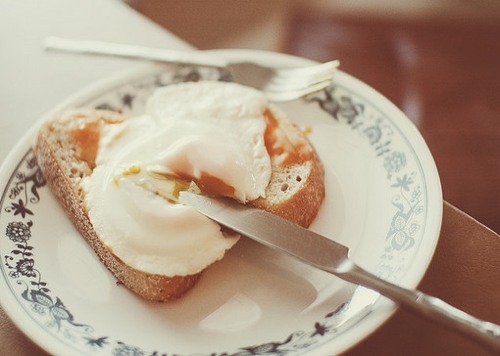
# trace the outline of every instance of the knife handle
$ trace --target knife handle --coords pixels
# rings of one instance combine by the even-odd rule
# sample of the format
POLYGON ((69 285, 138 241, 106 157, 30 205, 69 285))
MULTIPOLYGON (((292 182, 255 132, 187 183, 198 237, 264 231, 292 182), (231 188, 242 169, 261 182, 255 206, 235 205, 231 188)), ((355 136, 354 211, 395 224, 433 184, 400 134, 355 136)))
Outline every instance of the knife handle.
POLYGON ((376 291, 392 300, 408 310, 437 322, 451 330, 457 331, 495 352, 500 352, 500 326, 493 323, 481 320, 449 304, 438 298, 426 294, 420 291, 403 288, 377 277, 356 265, 351 261, 349 261, 340 272, 337 267, 335 272, 330 271, 343 279, 353 283, 361 285, 376 291))

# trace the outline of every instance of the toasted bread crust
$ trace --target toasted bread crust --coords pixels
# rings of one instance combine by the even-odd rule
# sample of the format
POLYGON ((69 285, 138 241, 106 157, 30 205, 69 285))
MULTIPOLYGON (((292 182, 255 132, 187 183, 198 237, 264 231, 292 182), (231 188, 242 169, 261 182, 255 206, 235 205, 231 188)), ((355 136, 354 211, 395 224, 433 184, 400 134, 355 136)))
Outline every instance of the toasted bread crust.
POLYGON ((259 198, 247 204, 273 213, 304 227, 308 227, 316 217, 325 195, 324 176, 324 168, 316 152, 301 130, 285 114, 275 107, 271 107, 272 114, 279 124, 280 129, 284 131, 284 135, 294 147, 296 151, 301 151, 298 160, 283 164, 280 157, 271 155, 272 176, 268 185, 265 198, 259 198))
MULTIPOLYGON (((180 297, 196 283, 202 274, 171 277, 143 272, 127 265, 105 246, 94 231, 93 227, 83 200, 82 191, 78 183, 85 174, 90 174, 92 162, 83 164, 77 174, 72 170, 71 162, 80 162, 80 150, 86 147, 59 147, 56 142, 69 144, 71 137, 63 137, 70 132, 62 131, 56 127, 62 117, 57 117, 42 126, 39 131, 33 148, 39 164, 51 190, 80 234, 85 238, 107 269, 111 271, 118 281, 147 300, 160 301, 166 301, 180 297), (54 137, 54 132, 59 135, 56 140, 54 137)), ((90 122, 101 121, 102 125, 115 120, 124 120, 119 114, 103 111, 77 111, 64 114, 74 118, 72 123, 67 125, 76 126, 90 122)))
MULTIPOLYGON (((192 275, 171 277, 143 272, 127 265, 109 249, 102 242, 94 230, 84 203, 84 192, 80 185, 81 178, 91 174, 96 162, 84 153, 97 147, 88 147, 97 140, 76 142, 71 134, 73 130, 92 125, 96 135, 100 135, 100 130, 106 125, 126 120, 123 116, 117 113, 101 110, 82 110, 66 111, 43 124, 38 133, 33 148, 40 167, 45 176, 51 190, 80 234, 85 238, 107 269, 111 271, 118 281, 145 299, 156 301, 166 301, 180 297, 196 284, 202 272, 192 275)), ((294 180, 299 187, 294 187, 293 193, 284 199, 259 199, 251 203, 251 205, 264 209, 307 227, 315 217, 324 196, 324 171, 316 153, 312 149, 313 155, 309 161, 299 163, 299 167, 290 166, 286 168, 290 181, 282 183, 288 187, 294 180)), ((273 171, 271 180, 283 174, 277 162, 272 159, 273 171)))
MULTIPOLYGON (((320 160, 315 152, 312 158, 307 164, 309 165, 308 176, 294 174, 294 166, 288 168, 290 173, 289 180, 294 180, 298 179, 305 181, 297 191, 288 198, 279 202, 270 202, 268 199, 260 198, 248 204, 254 207, 266 210, 274 214, 282 217, 304 227, 308 227, 312 223, 316 216, 322 203, 325 194, 324 185, 324 170, 320 160)), ((287 185, 290 183, 284 183, 287 185)))

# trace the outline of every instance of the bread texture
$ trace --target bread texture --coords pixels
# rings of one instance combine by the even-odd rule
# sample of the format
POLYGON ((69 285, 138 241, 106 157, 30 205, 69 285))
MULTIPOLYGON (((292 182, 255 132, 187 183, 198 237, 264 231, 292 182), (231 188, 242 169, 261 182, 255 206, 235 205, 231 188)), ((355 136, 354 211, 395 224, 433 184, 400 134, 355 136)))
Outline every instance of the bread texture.
MULTIPOLYGON (((82 179, 90 175, 95 167, 100 135, 105 126, 122 122, 127 119, 124 115, 112 111, 85 109, 75 109, 62 112, 46 120, 39 129, 33 147, 34 152, 51 190, 78 231, 90 245, 107 269, 117 278, 118 282, 147 300, 158 301, 167 301, 180 297, 196 284, 202 273, 182 276, 167 276, 143 272, 126 264, 104 244, 94 230, 85 203, 85 192, 81 185, 82 179)), ((314 220, 324 197, 324 173, 322 165, 316 153, 299 128, 282 115, 274 115, 282 139, 293 145, 297 140, 301 152, 306 153, 289 162, 283 161, 282 156, 270 153, 272 168, 271 181, 266 191, 266 197, 249 202, 252 206, 264 209, 306 227, 314 220)))

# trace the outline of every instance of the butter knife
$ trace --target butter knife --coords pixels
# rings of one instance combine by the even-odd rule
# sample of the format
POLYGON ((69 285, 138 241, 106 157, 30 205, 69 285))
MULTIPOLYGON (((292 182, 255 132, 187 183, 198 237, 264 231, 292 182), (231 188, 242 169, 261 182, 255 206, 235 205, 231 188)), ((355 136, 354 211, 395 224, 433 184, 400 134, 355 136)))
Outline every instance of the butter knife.
POLYGON ((310 265, 339 277, 344 280, 376 291, 412 312, 430 319, 450 329, 461 333, 479 343, 484 347, 496 352, 500 352, 500 325, 478 319, 454 307, 440 299, 426 294, 417 290, 406 289, 386 281, 357 266, 349 257, 349 249, 345 246, 275 215, 262 210, 245 206, 231 199, 209 197, 188 192, 180 192, 179 201, 183 204, 190 205, 203 214, 224 226, 269 247, 282 251, 310 265))

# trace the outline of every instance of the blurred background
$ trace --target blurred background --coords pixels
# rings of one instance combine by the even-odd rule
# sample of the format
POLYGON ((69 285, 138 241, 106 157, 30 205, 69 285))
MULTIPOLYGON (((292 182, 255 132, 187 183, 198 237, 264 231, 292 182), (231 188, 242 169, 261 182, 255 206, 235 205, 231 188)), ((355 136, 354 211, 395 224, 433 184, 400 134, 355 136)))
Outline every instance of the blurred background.
POLYGON ((129 5, 200 49, 227 48, 246 48, 270 50, 293 54, 321 61, 340 59, 342 69, 367 83, 390 99, 417 125, 433 154, 441 177, 444 199, 467 213, 495 231, 500 233, 500 0, 233 0, 127 0, 129 5))

